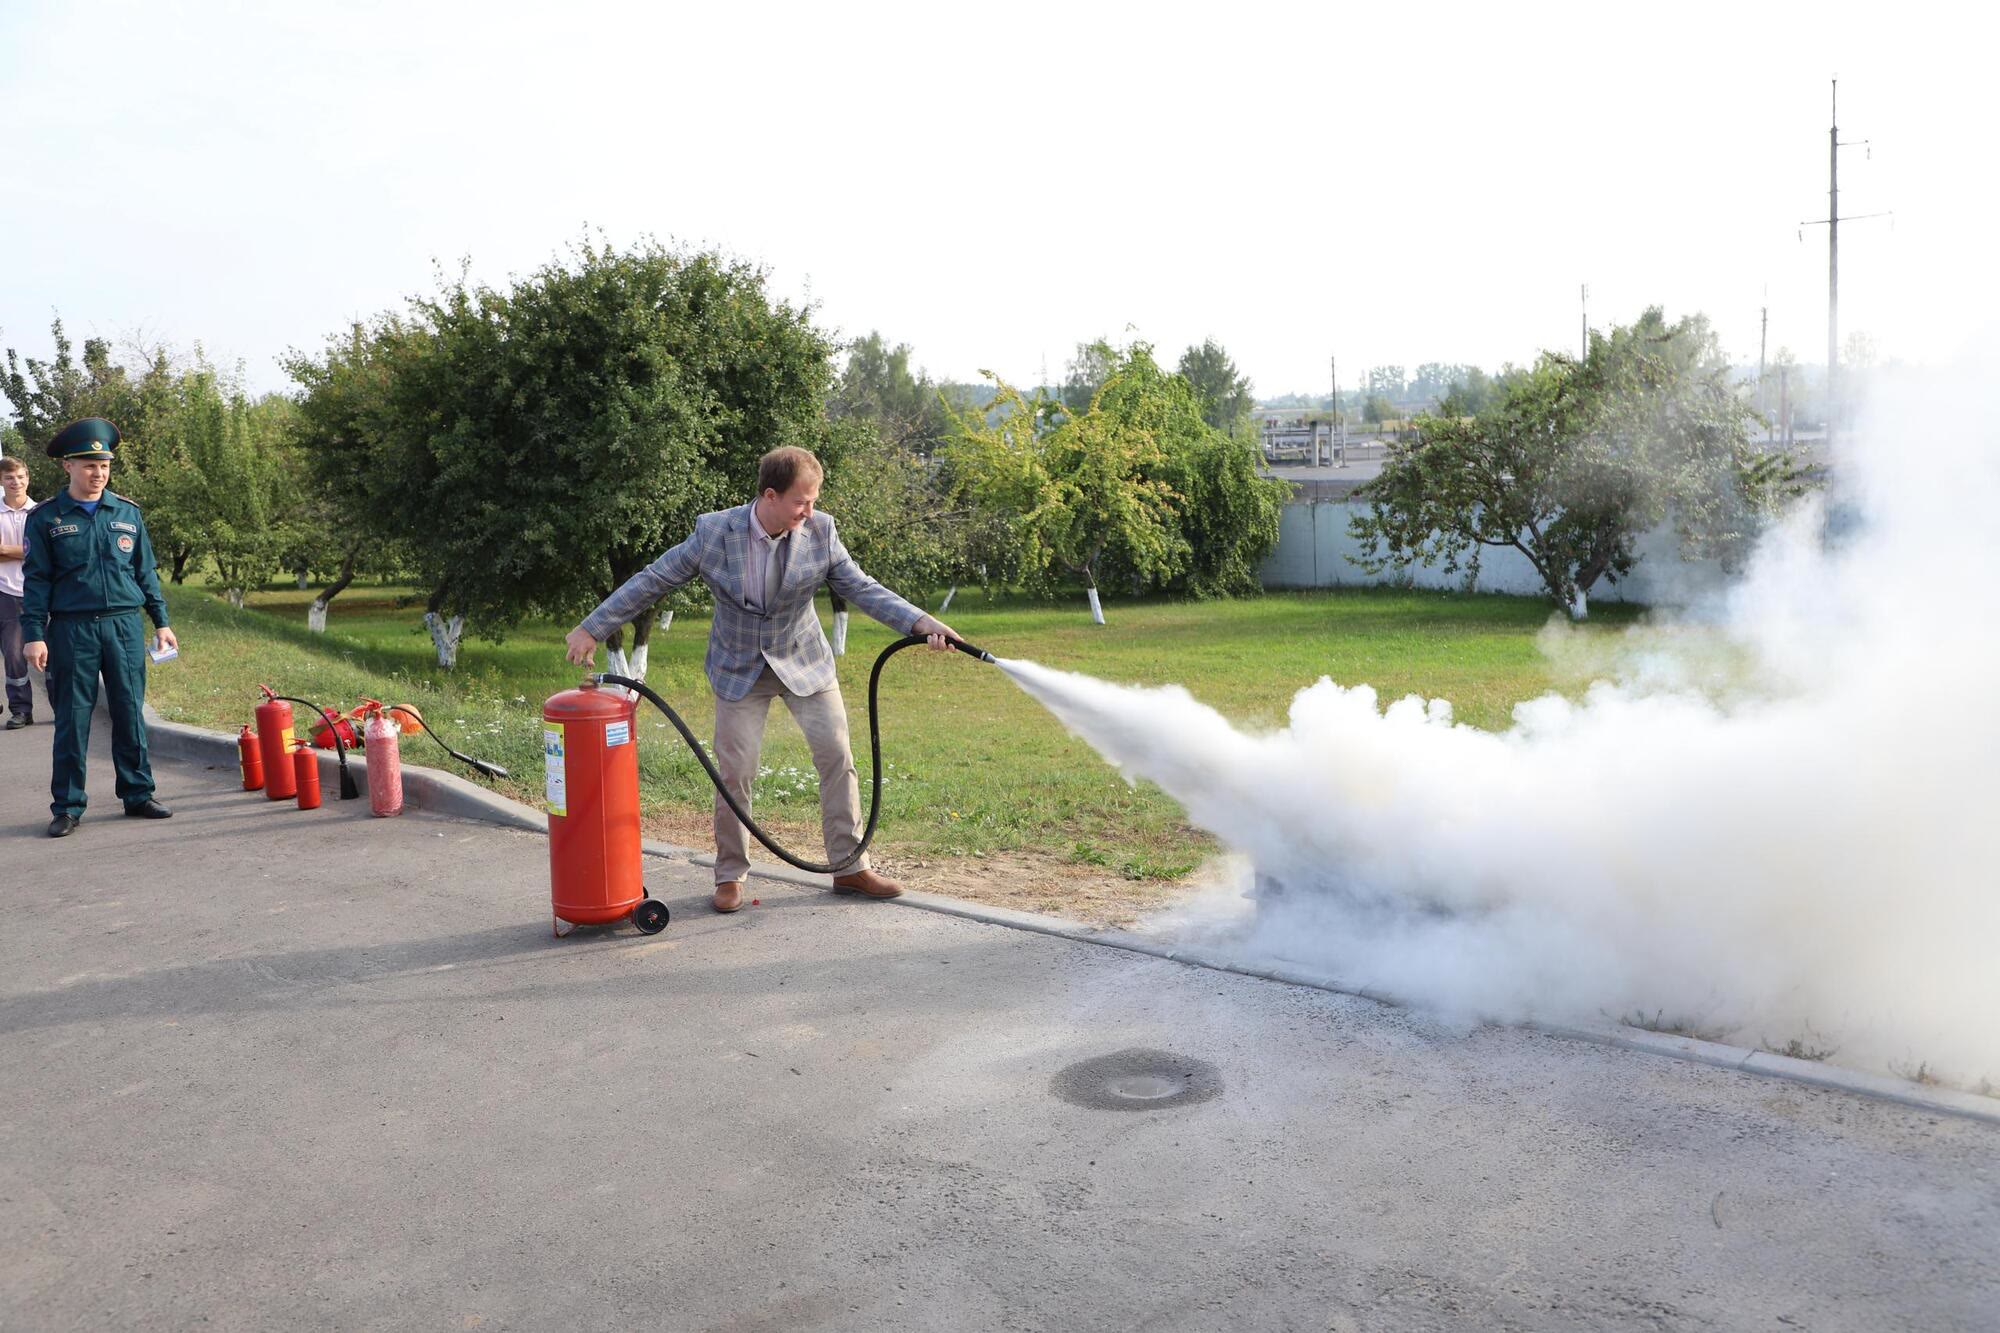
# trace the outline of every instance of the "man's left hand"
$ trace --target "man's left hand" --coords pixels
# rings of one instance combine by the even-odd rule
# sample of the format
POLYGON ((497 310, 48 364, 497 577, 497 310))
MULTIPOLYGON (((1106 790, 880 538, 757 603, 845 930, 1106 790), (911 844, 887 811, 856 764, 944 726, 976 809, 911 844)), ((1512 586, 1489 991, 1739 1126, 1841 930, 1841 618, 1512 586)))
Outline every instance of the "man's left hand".
POLYGON ((930 615, 925 615, 913 626, 912 633, 925 636, 929 647, 934 650, 946 650, 949 646, 948 639, 963 642, 962 637, 942 622, 930 615))

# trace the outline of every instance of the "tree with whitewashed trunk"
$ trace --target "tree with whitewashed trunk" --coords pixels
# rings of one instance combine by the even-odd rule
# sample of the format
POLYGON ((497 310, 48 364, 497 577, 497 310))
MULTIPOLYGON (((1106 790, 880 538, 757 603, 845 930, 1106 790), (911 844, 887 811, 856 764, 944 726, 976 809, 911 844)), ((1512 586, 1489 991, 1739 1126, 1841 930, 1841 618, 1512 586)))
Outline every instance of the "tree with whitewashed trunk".
POLYGON ((355 323, 315 356, 293 351, 283 364, 301 391, 292 427, 292 456, 303 473, 304 512, 309 532, 301 557, 309 571, 327 576, 307 607, 308 631, 323 634, 332 602, 361 574, 407 573, 403 525, 417 518, 397 481, 408 461, 394 456, 392 367, 420 351, 423 334, 391 316, 370 325, 355 323))
POLYGON ((1475 579, 1485 549, 1515 549, 1534 566, 1552 603, 1577 621, 1587 617, 1589 595, 1601 578, 1614 583, 1635 567, 1638 537, 1663 523, 1673 526, 1685 559, 1713 558, 1729 569, 1746 559, 1763 527, 1810 483, 1801 461, 1788 450, 1753 443, 1754 410, 1734 383, 1707 318, 1695 314, 1670 323, 1656 306, 1630 325, 1592 334, 1584 359, 1546 352, 1531 369, 1505 375, 1488 407, 1472 417, 1419 417, 1414 441, 1390 454, 1380 475, 1356 492, 1370 506, 1349 523, 1362 548, 1354 560, 1371 573, 1421 562, 1475 579))
POLYGON ((1003 523, 1018 540, 1022 581, 1033 591, 1050 593, 1072 578, 1082 582, 1094 624, 1104 624, 1099 585, 1108 553, 1146 584, 1169 578, 1185 566, 1190 553, 1175 514, 1176 494, 1161 476, 1168 458, 1158 428, 1134 406, 1161 392, 1162 377, 1142 343, 1124 354, 1085 409, 1076 410, 1039 395, 1031 401, 989 372, 998 389, 993 411, 959 415, 960 435, 947 449, 964 502, 1003 523))
MULTIPOLYGON (((763 271, 715 252, 669 249, 649 240, 623 251, 586 241, 503 291, 469 282, 463 273, 373 330, 370 363, 382 375, 378 393, 363 403, 355 436, 378 469, 381 501, 371 517, 404 536, 408 564, 431 590, 425 617, 443 667, 452 667, 465 629, 496 641, 525 617, 576 617, 691 531, 699 514, 751 499, 757 458, 778 442, 818 443, 832 343, 812 326, 805 310, 768 296, 763 271)), ((637 678, 657 619, 649 613, 612 635, 610 660, 637 678)))
MULTIPOLYGON (((832 421, 820 453, 826 473, 819 506, 835 520, 840 537, 858 564, 874 578, 912 601, 923 602, 962 560, 961 509, 955 508, 937 482, 937 471, 904 440, 887 436, 871 418, 849 417, 832 421)), ((835 655, 844 655, 849 619, 846 601, 829 591, 832 613, 831 642, 835 655)))

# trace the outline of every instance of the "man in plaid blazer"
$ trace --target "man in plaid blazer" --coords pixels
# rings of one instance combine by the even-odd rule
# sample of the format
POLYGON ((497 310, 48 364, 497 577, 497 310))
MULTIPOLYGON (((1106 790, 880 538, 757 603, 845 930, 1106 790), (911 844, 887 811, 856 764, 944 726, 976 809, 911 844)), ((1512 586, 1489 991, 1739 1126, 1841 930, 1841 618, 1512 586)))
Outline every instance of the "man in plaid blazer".
MULTIPOLYGON (((748 811, 770 702, 782 697, 807 738, 819 777, 823 833, 828 863, 848 868, 833 878, 834 890, 888 899, 901 893, 899 884, 873 871, 858 850, 862 821, 857 778, 833 656, 814 608, 814 593, 823 584, 894 631, 927 635, 933 649, 943 649, 955 632, 873 580, 850 558, 830 516, 815 511, 823 473, 816 456, 804 449, 782 446, 761 459, 756 501, 700 517, 693 534, 615 590, 566 637, 568 661, 593 665, 598 646, 616 630, 640 617, 668 593, 699 576, 713 592, 714 612, 705 665, 717 701, 713 751, 724 782, 748 811)), ((716 911, 738 911, 749 863, 746 831, 719 795, 714 802, 716 911)))

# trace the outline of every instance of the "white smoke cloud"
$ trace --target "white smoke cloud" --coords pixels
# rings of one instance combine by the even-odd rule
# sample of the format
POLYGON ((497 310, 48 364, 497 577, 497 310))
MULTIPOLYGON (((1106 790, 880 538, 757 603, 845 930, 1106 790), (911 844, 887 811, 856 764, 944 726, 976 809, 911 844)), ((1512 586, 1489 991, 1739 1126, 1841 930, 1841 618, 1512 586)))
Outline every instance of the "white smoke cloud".
MULTIPOLYGON (((1306 962, 1352 985, 1467 1017, 1556 1021, 1644 1015, 1744 1043, 1833 1047, 1839 1064, 1931 1073, 1968 1086, 2000 1080, 2000 721, 1992 691, 2000 609, 2000 436, 1992 411, 1940 413, 1937 381, 1907 381, 1879 398, 1825 503, 1809 504, 1765 539, 1744 579, 1708 606, 1653 620, 1622 637, 1578 703, 1553 695, 1522 704, 1504 734, 1455 725, 1446 701, 1403 698, 1382 709, 1371 687, 1323 679, 1297 693, 1284 730, 1246 735, 1177 686, 1132 689, 1011 660, 1002 667, 1130 778, 1152 779, 1280 889, 1246 908, 1234 887, 1154 925, 1249 959, 1306 962)), ((1603 653, 1603 640, 1554 627, 1543 637, 1560 664, 1603 653)), ((1990 357, 1949 381, 1990 385, 1990 357)))

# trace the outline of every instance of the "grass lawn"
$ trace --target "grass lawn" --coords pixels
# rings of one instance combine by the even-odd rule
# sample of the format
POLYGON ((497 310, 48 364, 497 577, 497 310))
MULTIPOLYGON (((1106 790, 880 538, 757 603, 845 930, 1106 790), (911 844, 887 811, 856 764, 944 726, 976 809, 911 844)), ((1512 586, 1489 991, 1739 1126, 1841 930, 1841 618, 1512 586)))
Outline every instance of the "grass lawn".
MULTIPOLYGON (((999 673, 960 655, 909 651, 886 668, 881 692, 885 779, 877 862, 927 888, 1113 922, 1160 898, 1215 848, 1157 788, 1132 788, 999 673)), ((1091 625, 1082 604, 1055 606, 961 592, 947 618, 959 632, 996 653, 1133 684, 1178 683, 1240 724, 1264 728, 1282 723, 1292 694, 1321 677, 1374 685, 1387 701, 1410 692, 1450 698, 1462 723, 1503 728, 1514 703, 1575 682, 1558 681, 1534 642, 1550 611, 1537 599, 1382 589, 1279 594, 1226 603, 1113 602, 1105 628, 1091 625)), ((532 805, 541 801, 540 704, 580 676, 562 660, 562 625, 526 624, 498 645, 467 637, 456 673, 440 672, 410 589, 354 587, 334 602, 325 635, 305 630, 306 591, 277 586, 254 592, 241 612, 195 585, 167 590, 182 656, 150 673, 149 698, 166 717, 230 731, 251 720, 258 682, 335 707, 365 695, 413 704, 462 751, 506 765, 514 777, 497 788, 532 805)), ((662 717, 640 704, 641 769, 649 831, 685 845, 707 846, 711 793, 705 776, 662 717)), ((816 782, 803 739, 781 706, 774 708, 756 797, 759 820, 802 854, 818 857, 816 782)), ((712 726, 712 702, 701 667, 708 621, 685 614, 653 641, 648 679, 705 736, 712 726)), ((895 636, 857 615, 839 668, 864 784, 867 774, 865 686, 874 655, 895 636)), ((1593 633, 1612 632, 1634 621, 1639 610, 1606 603, 1593 611, 1593 633)), ((453 766, 427 739, 409 738, 413 761, 453 766)))

